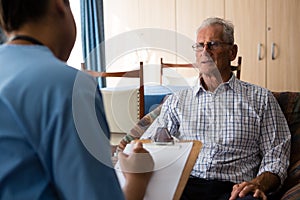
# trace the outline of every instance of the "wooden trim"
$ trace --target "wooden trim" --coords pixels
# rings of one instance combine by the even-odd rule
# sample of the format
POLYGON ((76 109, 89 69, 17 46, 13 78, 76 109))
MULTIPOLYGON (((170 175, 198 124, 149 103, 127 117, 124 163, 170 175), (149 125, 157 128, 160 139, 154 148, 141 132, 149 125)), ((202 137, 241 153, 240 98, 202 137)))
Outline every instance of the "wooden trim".
POLYGON ((145 113, 144 109, 145 107, 144 108, 145 103, 144 90, 144 80, 143 73, 144 71, 143 66, 143 62, 140 62, 140 66, 139 75, 140 80, 139 97, 139 117, 140 119, 143 118, 143 117, 145 113))
MULTIPOLYGON (((165 63, 163 62, 163 58, 160 59, 161 64, 160 73, 160 84, 162 84, 163 69, 166 68, 191 68, 195 67, 195 64, 190 64, 192 63, 186 64, 181 64, 169 63, 165 63)), ((238 62, 236 66, 233 66, 232 64, 231 69, 232 71, 236 71, 236 76, 239 80, 240 79, 241 73, 241 68, 242 58, 240 55, 238 58, 238 62)))
POLYGON ((182 64, 170 63, 165 63, 163 62, 163 58, 160 59, 161 64, 160 73, 160 84, 162 84, 163 69, 166 68, 193 68, 195 67, 194 64, 190 63, 186 64, 182 64))
POLYGON ((83 70, 86 72, 95 77, 122 77, 135 78, 139 78, 140 76, 140 70, 136 70, 120 72, 99 72, 91 70, 83 70))
MULTIPOLYGON (((174 195, 174 199, 172 200, 178 200, 180 199, 186 185, 190 176, 190 174, 195 164, 199 154, 202 147, 202 142, 196 140, 192 140, 193 144, 193 146, 188 158, 181 176, 176 190, 174 195)), ((189 141, 181 141, 184 142, 191 142, 189 141)))
POLYGON ((141 119, 144 115, 144 87, 143 66, 143 62, 140 62, 140 68, 139 70, 135 70, 118 72, 100 72, 86 69, 85 63, 81 63, 81 70, 89 74, 94 77, 103 77, 105 78, 110 77, 117 77, 134 78, 138 78, 140 79, 139 84, 140 84, 139 89, 139 119, 141 119))
POLYGON ((239 80, 240 79, 241 73, 241 69, 242 57, 240 56, 239 55, 238 60, 237 66, 233 66, 232 64, 231 69, 232 71, 236 71, 236 76, 239 80))

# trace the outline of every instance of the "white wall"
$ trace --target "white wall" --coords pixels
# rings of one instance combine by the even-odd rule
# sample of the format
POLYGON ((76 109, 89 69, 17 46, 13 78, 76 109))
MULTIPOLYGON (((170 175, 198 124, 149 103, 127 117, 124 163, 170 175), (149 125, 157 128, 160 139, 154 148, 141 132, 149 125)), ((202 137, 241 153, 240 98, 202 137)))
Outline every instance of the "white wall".
POLYGON ((80 63, 84 62, 83 61, 82 50, 81 34, 81 30, 80 11, 80 1, 78 0, 70 0, 70 3, 71 7, 74 17, 77 28, 77 35, 75 44, 70 56, 67 62, 69 65, 75 68, 80 69, 80 63))

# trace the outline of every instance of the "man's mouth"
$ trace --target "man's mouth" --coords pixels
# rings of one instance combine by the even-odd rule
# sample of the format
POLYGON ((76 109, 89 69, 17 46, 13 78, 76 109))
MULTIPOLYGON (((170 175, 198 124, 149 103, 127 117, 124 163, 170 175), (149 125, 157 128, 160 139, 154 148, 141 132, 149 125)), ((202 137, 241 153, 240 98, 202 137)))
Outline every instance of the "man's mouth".
POLYGON ((204 60, 206 61, 201 61, 201 65, 202 64, 212 63, 214 61, 210 60, 204 60))

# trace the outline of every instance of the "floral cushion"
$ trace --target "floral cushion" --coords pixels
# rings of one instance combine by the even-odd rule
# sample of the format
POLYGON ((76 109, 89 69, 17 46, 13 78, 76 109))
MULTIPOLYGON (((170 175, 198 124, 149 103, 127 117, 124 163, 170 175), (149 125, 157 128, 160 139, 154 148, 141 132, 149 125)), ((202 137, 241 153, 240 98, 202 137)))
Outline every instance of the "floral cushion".
POLYGON ((296 92, 273 92, 273 93, 277 100, 287 120, 291 133, 291 147, 290 166, 288 172, 288 176, 284 184, 284 189, 287 190, 297 184, 300 183, 300 153, 299 149, 300 143, 300 93, 296 92))
POLYGON ((124 136, 121 142, 125 143, 129 143, 133 140, 135 139, 139 139, 147 129, 157 117, 160 113, 161 107, 162 107, 162 103, 167 99, 168 95, 166 96, 165 96, 160 104, 153 110, 147 114, 140 120, 138 122, 130 131, 126 136, 124 136))
POLYGON ((282 196, 281 200, 299 200, 300 198, 300 183, 291 188, 282 196))

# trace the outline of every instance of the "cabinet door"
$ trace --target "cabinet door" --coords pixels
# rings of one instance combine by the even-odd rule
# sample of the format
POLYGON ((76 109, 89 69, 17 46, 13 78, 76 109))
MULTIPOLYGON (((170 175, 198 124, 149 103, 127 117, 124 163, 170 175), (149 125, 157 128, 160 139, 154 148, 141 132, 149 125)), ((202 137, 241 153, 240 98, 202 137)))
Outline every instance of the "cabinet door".
POLYGON ((130 30, 145 28, 159 28, 173 30, 175 31, 175 0, 163 0, 165 1, 157 0, 104 0, 104 12, 105 34, 106 38, 110 38, 123 32, 132 31, 130 30))
POLYGON ((277 91, 300 91, 300 81, 299 77, 300 73, 300 40, 299 36, 300 30, 300 20, 299 16, 300 6, 300 0, 267 0, 267 49, 268 53, 267 66, 267 86, 270 90, 277 91))
POLYGON ((145 27, 146 28, 158 28, 167 29, 175 31, 175 0, 140 0, 139 3, 139 27, 141 28, 145 27))
MULTIPOLYGON (((128 32, 138 28, 139 24, 139 0, 125 0, 127 1, 119 0, 103 0, 104 20, 105 42, 106 66, 106 71, 119 71, 137 69, 139 66, 139 61, 137 57, 129 53, 127 53, 131 51, 127 51, 127 47, 130 46, 129 41, 123 39, 128 32)), ((112 87, 116 82, 114 78, 112 79, 107 79, 107 86, 112 87)), ((133 33, 128 35, 132 37, 133 33)))
POLYGON ((186 35, 192 39, 194 42, 195 40, 196 34, 195 34, 197 29, 201 24, 204 19, 208 17, 214 17, 214 16, 223 18, 224 16, 224 0, 176 0, 176 18, 177 30, 178 32, 186 35))
POLYGON ((266 22, 265 18, 266 0, 225 0, 225 18, 233 22, 235 29, 235 42, 238 46, 238 56, 242 56, 241 76, 241 80, 256 84, 261 86, 266 87, 266 30, 265 32, 266 22))
MULTIPOLYGON (((149 49, 147 49, 147 53, 148 57, 143 61, 146 63, 153 63, 160 64, 160 57, 164 57, 169 55, 168 51, 172 52, 176 51, 176 24, 175 20, 176 16, 175 7, 175 0, 139 0, 139 28, 146 28, 145 31, 151 32, 151 41, 148 40, 149 44, 149 49)), ((140 35, 142 41, 144 35, 140 35)))
MULTIPOLYGON (((191 47, 196 40, 196 30, 201 24, 203 20, 209 17, 219 17, 224 18, 224 0, 176 0, 176 25, 177 31, 180 35, 178 37, 177 46, 179 54, 183 54, 185 61, 191 62, 195 62, 195 55, 191 47)), ((178 62, 183 62, 178 57, 178 62)))
POLYGON ((107 71, 116 71, 138 69, 140 61, 144 62, 145 77, 145 82, 150 82, 159 83, 159 74, 160 70, 159 65, 161 57, 166 57, 170 56, 174 57, 174 53, 170 55, 171 52, 176 52, 176 27, 175 18, 176 20, 175 0, 104 0, 105 37, 107 41, 106 45, 107 71), (153 76, 149 76, 149 74, 156 74, 153 76), (150 64, 152 66, 146 66, 150 64))
POLYGON ((106 40, 111 38, 124 32, 130 31, 130 30, 138 28, 139 22, 139 3, 138 5, 139 0, 104 0, 103 3, 104 16, 104 20, 105 28, 104 26, 106 40))

